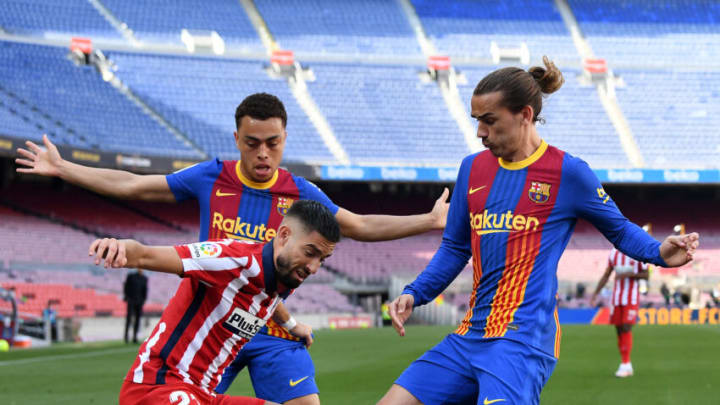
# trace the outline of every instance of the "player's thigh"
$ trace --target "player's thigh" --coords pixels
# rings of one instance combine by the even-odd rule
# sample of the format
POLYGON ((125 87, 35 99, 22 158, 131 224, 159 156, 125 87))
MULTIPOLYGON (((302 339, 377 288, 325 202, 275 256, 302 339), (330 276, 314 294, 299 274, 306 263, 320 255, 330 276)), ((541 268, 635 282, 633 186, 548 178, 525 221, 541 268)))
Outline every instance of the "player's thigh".
POLYGON ((539 404, 540 394, 555 367, 556 359, 552 356, 517 342, 501 339, 492 342, 474 353, 473 360, 473 365, 477 380, 478 388, 477 403, 485 405, 500 402, 511 404, 539 404))
POLYGON ((397 384, 393 384, 386 394, 382 398, 376 405, 422 405, 422 403, 405 388, 397 384))
MULTIPOLYGON (((315 378, 315 368, 309 353, 301 343, 288 341, 284 344, 278 344, 263 353, 252 356, 248 362, 248 368, 255 393, 257 397, 280 403, 285 403, 291 400, 309 396, 319 393, 315 378)), ((305 399, 311 401, 312 397, 305 399)))
POLYGON ((320 400, 318 394, 311 394, 292 399, 288 401, 284 402, 284 405, 320 405, 320 400))
MULTIPOLYGON (((457 336, 451 334, 437 345, 424 354, 407 368, 394 383, 403 388, 419 401, 425 404, 474 404, 477 397, 478 388, 476 379, 468 362, 456 343, 457 336)), ((385 402, 389 404, 394 402, 385 402)))

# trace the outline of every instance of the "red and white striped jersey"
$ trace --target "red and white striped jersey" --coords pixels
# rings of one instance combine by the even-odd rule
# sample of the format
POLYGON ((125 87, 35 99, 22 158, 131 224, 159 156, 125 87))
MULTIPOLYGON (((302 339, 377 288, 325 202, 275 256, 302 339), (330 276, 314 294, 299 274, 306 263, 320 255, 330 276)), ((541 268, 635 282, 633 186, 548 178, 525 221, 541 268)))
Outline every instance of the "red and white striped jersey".
POLYGON ((184 278, 149 337, 141 346, 137 357, 126 377, 126 381, 155 385, 182 382, 196 385, 210 394, 218 383, 226 366, 234 360, 237 353, 264 325, 275 309, 281 297, 285 297, 291 291, 276 281, 272 242, 261 244, 227 239, 221 241, 203 242, 175 247, 183 263, 184 278))
POLYGON ((639 280, 634 278, 624 278, 618 279, 617 275, 622 274, 631 273, 636 274, 642 271, 648 271, 648 264, 639 262, 631 258, 614 248, 610 251, 609 259, 609 263, 616 275, 614 283, 614 287, 611 302, 613 306, 628 305, 638 305, 639 287, 639 280))

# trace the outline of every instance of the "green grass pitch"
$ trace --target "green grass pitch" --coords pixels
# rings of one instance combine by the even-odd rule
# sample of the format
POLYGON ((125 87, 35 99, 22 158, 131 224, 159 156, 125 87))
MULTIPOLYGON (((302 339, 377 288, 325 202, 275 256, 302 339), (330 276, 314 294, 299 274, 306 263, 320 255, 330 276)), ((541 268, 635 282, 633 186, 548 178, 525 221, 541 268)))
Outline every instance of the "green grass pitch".
MULTIPOLYGON (((579 326, 564 326, 560 360, 542 395, 541 404, 710 404, 720 402, 720 327, 716 325, 698 326, 637 326, 634 331, 633 361, 635 376, 628 379, 616 379, 613 374, 619 362, 613 327, 583 325, 579 326)), ((49 349, 15 350, 0 354, 0 402, 4 405, 53 404, 115 404, 121 381, 137 353, 137 347, 113 342, 107 343, 57 346, 49 349)), ((407 337, 399 338, 391 328, 341 331, 322 330, 316 333, 316 344, 311 348, 323 404, 374 404, 408 364, 441 339, 452 328, 417 326, 408 328, 407 337)), ((253 395, 247 374, 243 372, 230 390, 230 394, 253 395)))

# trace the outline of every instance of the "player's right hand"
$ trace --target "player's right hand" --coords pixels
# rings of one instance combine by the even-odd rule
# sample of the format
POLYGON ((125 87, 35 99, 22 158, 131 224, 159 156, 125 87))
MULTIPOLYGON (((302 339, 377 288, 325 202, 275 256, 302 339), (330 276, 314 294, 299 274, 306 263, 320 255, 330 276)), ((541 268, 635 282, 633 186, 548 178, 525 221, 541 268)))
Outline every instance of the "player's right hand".
POLYGON ((404 324, 412 313, 414 304, 414 297, 409 294, 402 294, 390 303, 389 308, 389 314, 391 318, 393 326, 400 336, 404 336, 405 334, 404 324))
POLYGON ((126 247, 124 241, 119 241, 113 238, 96 239, 90 246, 89 252, 89 256, 95 256, 94 262, 98 266, 104 258, 105 260, 104 268, 122 268, 127 264, 126 247))
POLYGON ((45 149, 30 141, 26 141, 26 145, 27 149, 21 148, 17 148, 17 154, 23 157, 15 160, 16 164, 23 166, 16 169, 18 173, 31 173, 46 176, 60 176, 59 168, 63 160, 57 148, 49 139, 47 135, 43 135, 43 141, 45 149))

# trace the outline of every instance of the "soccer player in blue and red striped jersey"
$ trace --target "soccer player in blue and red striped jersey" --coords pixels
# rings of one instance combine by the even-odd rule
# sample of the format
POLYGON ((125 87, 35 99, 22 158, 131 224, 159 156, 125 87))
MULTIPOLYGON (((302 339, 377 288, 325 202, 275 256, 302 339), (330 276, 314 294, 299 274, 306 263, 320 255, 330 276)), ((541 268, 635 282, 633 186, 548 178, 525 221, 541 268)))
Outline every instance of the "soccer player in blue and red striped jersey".
POLYGON ((280 301, 307 278, 318 271, 322 262, 331 254, 340 237, 340 230, 333 213, 316 201, 303 200, 290 207, 278 228, 276 237, 263 244, 228 239, 177 246, 145 246, 133 240, 97 239, 90 247, 90 255, 94 255, 96 265, 105 259, 105 267, 135 267, 180 275, 184 279, 148 339, 141 345, 138 355, 127 375, 119 396, 119 405, 142 404, 171 404, 236 405, 265 404, 265 399, 233 397, 213 392, 224 370, 243 346, 255 336, 274 312, 280 301))
POLYGON ((697 234, 670 236, 661 244, 623 216, 584 161, 549 145, 541 139, 535 127, 542 105, 542 96, 558 90, 563 82, 561 72, 545 57, 545 68, 535 66, 528 71, 512 67, 496 70, 481 80, 474 91, 471 101, 472 117, 478 121, 478 134, 487 150, 467 157, 462 162, 453 194, 442 244, 425 270, 391 303, 390 310, 394 325, 401 336, 405 334, 403 325, 415 306, 426 304, 444 290, 472 258, 473 288, 467 313, 457 330, 410 365, 378 404, 537 404, 543 387, 550 376, 559 356, 560 328, 557 313, 557 264, 572 234, 577 218, 585 218, 601 231, 619 250, 638 260, 665 267, 682 265, 691 260, 700 240, 697 234))
MULTIPOLYGON (((311 199, 324 204, 335 215, 344 236, 363 241, 390 240, 444 228, 448 207, 446 202, 448 191, 444 191, 430 213, 402 216, 376 215, 359 215, 337 206, 317 187, 305 179, 280 168, 286 139, 287 114, 281 101, 271 94, 259 93, 246 97, 235 112, 236 129, 234 138, 242 159, 228 161, 210 160, 169 175, 139 175, 123 171, 86 167, 62 159, 56 147, 44 136, 45 151, 28 140, 26 149, 19 149, 18 172, 60 177, 66 181, 114 198, 170 202, 197 199, 200 207, 200 241, 212 238, 228 238, 265 242, 273 238, 287 209, 298 199, 311 199)), ((271 320, 239 354, 236 361, 228 367, 222 381, 215 389, 223 394, 240 370, 248 367, 255 392, 258 397, 280 403, 295 405, 318 405, 319 401, 314 366, 306 347, 312 344, 311 328, 295 321, 280 302, 276 310, 283 322, 281 326, 271 320)))

